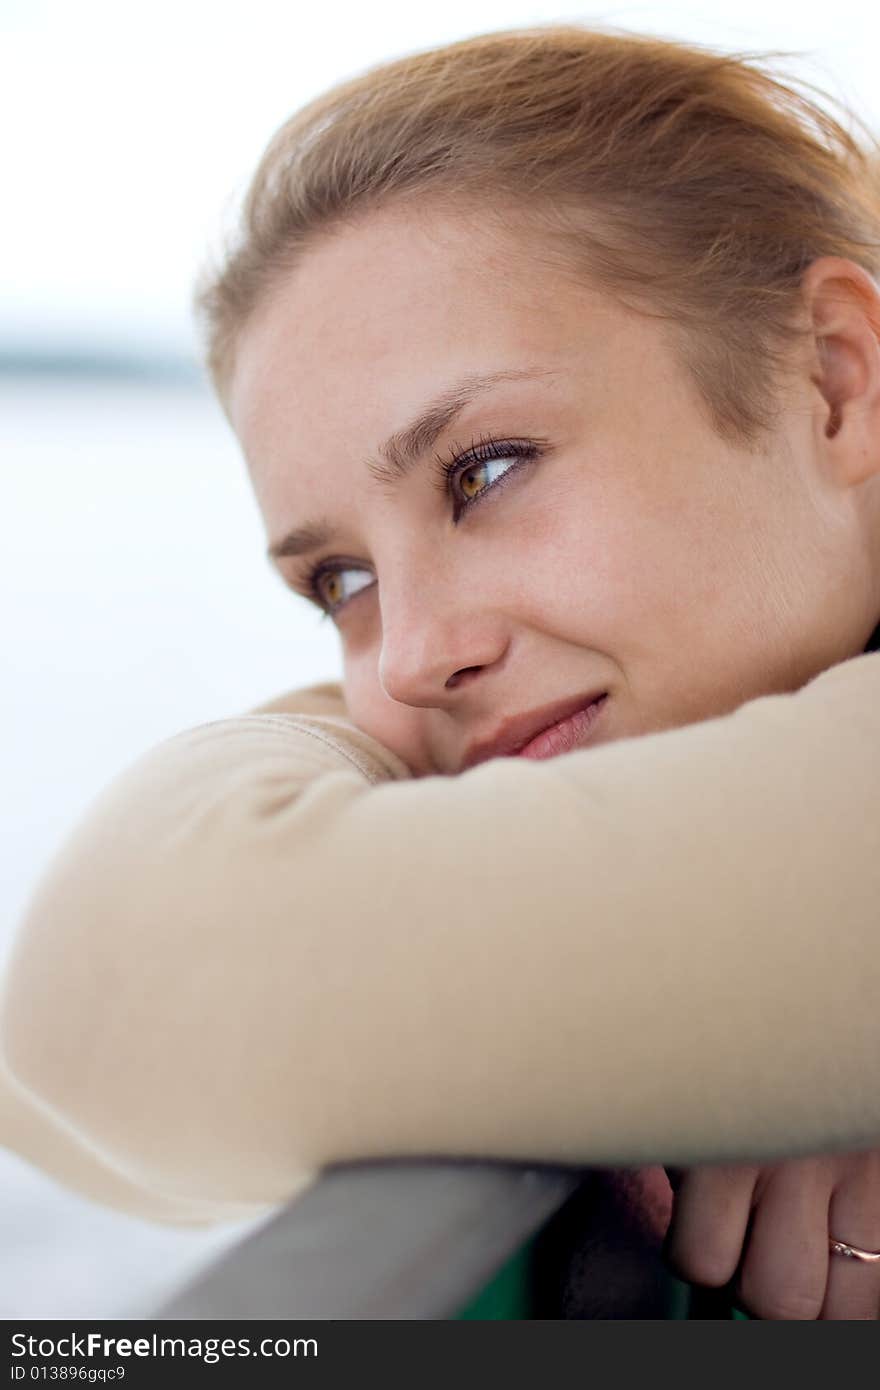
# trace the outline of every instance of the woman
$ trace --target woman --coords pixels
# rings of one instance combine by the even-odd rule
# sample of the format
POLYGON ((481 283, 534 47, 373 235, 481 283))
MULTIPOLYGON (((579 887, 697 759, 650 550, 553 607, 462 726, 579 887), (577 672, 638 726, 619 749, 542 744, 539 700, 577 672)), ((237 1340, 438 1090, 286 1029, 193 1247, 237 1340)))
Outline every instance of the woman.
POLYGON ((24 922, 7 981, 4 1038, 11 1074, 107 1171, 90 1190, 169 1219, 215 1219, 283 1200, 326 1161, 389 1154, 461 1154, 679 1168, 668 1254, 683 1277, 721 1285, 738 1269, 742 1301, 762 1317, 878 1317, 880 1307, 880 1017, 880 836, 876 784, 880 715, 880 462, 880 197, 866 155, 832 120, 747 64, 670 44, 560 26, 475 39, 387 65, 337 88, 295 116, 273 138, 249 191, 240 241, 198 291, 212 379, 247 460, 277 572, 339 626, 345 679, 179 735, 145 756, 105 792, 48 872, 24 922))

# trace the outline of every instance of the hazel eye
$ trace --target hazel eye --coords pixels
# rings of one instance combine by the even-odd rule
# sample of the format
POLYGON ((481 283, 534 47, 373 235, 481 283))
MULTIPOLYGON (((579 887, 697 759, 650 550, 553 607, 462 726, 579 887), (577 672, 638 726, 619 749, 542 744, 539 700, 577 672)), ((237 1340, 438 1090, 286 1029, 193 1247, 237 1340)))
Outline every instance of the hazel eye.
POLYGON ((465 500, 470 501, 495 482, 498 476, 508 470, 515 461, 513 457, 484 460, 472 463, 459 473, 456 480, 465 500))
POLYGON ((491 437, 475 442, 467 452, 456 448, 450 458, 437 457, 436 486, 453 501, 453 520, 455 524, 471 507, 482 503, 483 499, 501 487, 523 466, 538 459, 543 451, 543 441, 502 441, 491 437))
POLYGON ((319 572, 314 578, 314 591, 321 604, 330 612, 335 611, 362 589, 373 583, 373 576, 367 571, 353 567, 337 567, 319 572))
MULTIPOLYGON (((505 485, 509 476, 542 456, 546 441, 510 442, 489 438, 474 444, 468 453, 458 452, 450 459, 436 458, 435 487, 453 503, 453 523, 486 495, 505 485)), ((324 616, 333 618, 360 592, 377 583, 377 578, 365 564, 338 557, 320 563, 293 587, 317 604, 324 616)))

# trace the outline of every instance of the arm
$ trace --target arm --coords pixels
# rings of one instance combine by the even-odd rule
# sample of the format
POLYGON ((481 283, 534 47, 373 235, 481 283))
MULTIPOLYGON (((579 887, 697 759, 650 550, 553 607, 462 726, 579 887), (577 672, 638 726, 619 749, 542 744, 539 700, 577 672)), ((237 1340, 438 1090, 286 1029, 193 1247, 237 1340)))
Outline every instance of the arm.
MULTIPOLYGON (((32 1094, 23 1090, 0 1063, 0 1142, 23 1159, 42 1169, 46 1175, 90 1201, 95 1201, 145 1221, 184 1226, 200 1226, 214 1223, 219 1219, 233 1220, 253 1215, 252 1207, 235 1208, 232 1202, 219 1206, 211 1201, 201 1204, 190 1196, 182 1202, 134 1183, 96 1154, 82 1134, 69 1127, 58 1115, 48 1112, 32 1094)), ((304 1175, 303 1186, 309 1181, 304 1175)))
POLYGON ((295 714, 296 700, 180 734, 150 752, 108 788, 46 874, 21 930, 7 977, 3 1028, 9 1065, 20 1081, 81 1134, 130 1181, 175 1200, 259 1205, 286 1199, 304 1176, 330 1160, 397 1154, 484 1155, 606 1165, 732 1161, 870 1147, 880 1133, 880 814, 880 653, 832 667, 795 694, 763 697, 720 719, 536 762, 501 758, 456 777, 408 778, 403 764, 336 714, 295 714))

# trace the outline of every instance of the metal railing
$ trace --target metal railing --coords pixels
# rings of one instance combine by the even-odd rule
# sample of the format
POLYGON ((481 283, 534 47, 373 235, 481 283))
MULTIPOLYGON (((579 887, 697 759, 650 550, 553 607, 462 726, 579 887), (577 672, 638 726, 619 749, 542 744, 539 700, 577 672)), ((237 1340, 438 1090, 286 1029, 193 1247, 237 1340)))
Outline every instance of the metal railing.
POLYGON ((312 1186, 146 1316, 159 1319, 366 1320, 489 1318, 730 1318, 729 1294, 692 1290, 665 1270, 658 1252, 634 1235, 600 1175, 590 1170, 478 1162, 393 1160, 331 1166, 312 1186))

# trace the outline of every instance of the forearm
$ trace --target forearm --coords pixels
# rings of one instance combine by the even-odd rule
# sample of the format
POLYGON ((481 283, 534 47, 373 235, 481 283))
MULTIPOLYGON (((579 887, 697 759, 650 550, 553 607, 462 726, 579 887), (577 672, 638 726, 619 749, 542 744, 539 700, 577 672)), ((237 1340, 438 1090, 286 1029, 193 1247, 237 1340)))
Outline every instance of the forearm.
POLYGON ((796 695, 761 698, 724 719, 537 762, 502 758, 457 777, 373 782, 403 773, 358 736, 359 768, 317 719, 280 715, 225 720, 168 740, 110 788, 45 879, 19 939, 6 990, 5 1033, 9 1062, 22 1081, 85 1133, 130 1179, 173 1197, 262 1202, 284 1199, 304 1174, 331 1160, 394 1154, 494 1155, 614 1166, 764 1158, 868 1145, 880 1130, 880 933, 880 820, 876 776, 880 736, 880 656, 836 666, 796 695))

